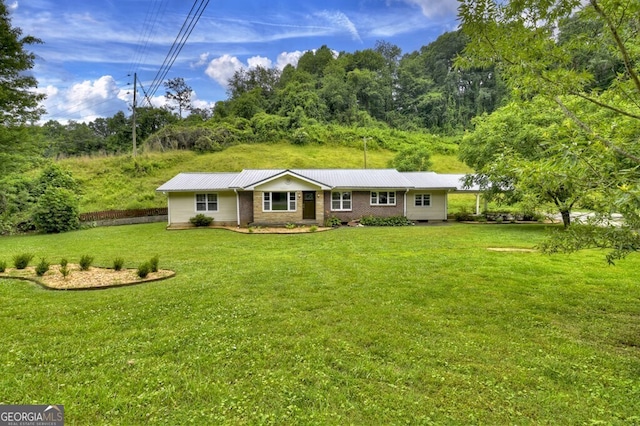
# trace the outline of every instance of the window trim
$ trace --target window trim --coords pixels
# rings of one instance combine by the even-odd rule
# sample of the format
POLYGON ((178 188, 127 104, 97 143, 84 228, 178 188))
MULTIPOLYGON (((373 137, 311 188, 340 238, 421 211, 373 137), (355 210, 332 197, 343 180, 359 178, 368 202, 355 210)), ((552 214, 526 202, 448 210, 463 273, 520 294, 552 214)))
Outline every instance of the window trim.
POLYGON ((414 207, 421 208, 427 208, 432 206, 432 194, 430 193, 418 193, 414 194, 414 207), (424 196, 428 196, 428 202, 426 205, 424 196), (421 204, 418 204, 418 200, 420 200, 421 204))
POLYGON ((219 198, 218 193, 213 193, 196 193, 194 198, 195 202, 195 212, 219 212, 219 198), (203 202, 198 200, 198 196, 204 196, 204 210, 198 209, 198 204, 200 204, 203 202), (215 203, 215 209, 211 210, 209 207, 210 203, 215 203), (213 196, 215 197, 215 201, 210 201, 208 197, 213 196))
POLYGON ((352 211, 353 207, 353 196, 352 191, 331 191, 331 211, 352 211), (339 208, 334 208, 334 201, 339 202, 339 208), (334 200, 334 199, 334 194, 339 194, 341 198, 334 200), (344 195, 349 193, 349 198, 345 200, 344 195), (344 207, 346 202, 348 202, 349 206, 348 208, 344 207))
POLYGON ((262 194, 262 211, 265 212, 297 212, 297 193, 294 191, 263 191, 262 194), (273 193, 282 193, 287 194, 287 210, 273 210, 273 193))
POLYGON ((396 191, 370 191, 370 206, 396 206, 397 200, 396 191), (380 203, 380 194, 385 193, 387 198, 387 203, 380 203), (393 202, 389 202, 392 198, 393 202))

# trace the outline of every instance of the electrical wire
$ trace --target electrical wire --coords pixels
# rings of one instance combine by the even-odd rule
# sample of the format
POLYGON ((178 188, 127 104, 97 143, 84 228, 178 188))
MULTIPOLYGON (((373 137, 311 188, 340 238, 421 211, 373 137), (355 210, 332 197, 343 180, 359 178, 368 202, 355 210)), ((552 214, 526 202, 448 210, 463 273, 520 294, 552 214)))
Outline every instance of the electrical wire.
POLYGON ((149 94, 145 99, 150 105, 150 100, 155 94, 179 55, 209 3, 209 0, 200 0, 198 6, 198 0, 195 0, 182 26, 154 79, 149 89, 149 94))

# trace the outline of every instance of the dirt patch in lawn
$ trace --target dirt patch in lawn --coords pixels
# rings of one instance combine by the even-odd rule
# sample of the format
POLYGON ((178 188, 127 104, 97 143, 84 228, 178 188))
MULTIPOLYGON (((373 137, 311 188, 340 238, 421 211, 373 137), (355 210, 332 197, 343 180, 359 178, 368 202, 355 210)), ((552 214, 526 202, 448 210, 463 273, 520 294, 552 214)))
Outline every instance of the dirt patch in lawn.
POLYGON ((0 278, 12 278, 32 281, 41 285, 46 288, 61 290, 80 290, 97 289, 130 285, 161 280, 175 276, 175 272, 170 270, 161 270, 149 273, 147 277, 143 279, 137 276, 137 269, 123 269, 119 271, 108 268, 92 267, 86 271, 81 271, 79 265, 73 264, 66 265, 70 271, 68 276, 64 277, 60 271, 60 265, 52 265, 47 273, 45 273, 42 277, 38 277, 33 266, 20 270, 13 268, 8 268, 4 273, 0 273, 0 278))
POLYGON ((490 247, 486 249, 490 251, 503 252, 537 252, 537 250, 536 249, 522 248, 508 248, 510 247, 496 248, 490 247))

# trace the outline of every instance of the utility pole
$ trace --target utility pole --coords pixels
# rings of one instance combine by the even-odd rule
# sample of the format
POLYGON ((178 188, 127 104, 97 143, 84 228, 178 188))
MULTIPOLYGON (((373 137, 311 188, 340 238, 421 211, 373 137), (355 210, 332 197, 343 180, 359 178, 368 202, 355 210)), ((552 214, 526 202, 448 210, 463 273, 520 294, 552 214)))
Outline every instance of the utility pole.
POLYGON ((367 169, 367 137, 365 137, 363 138, 364 146, 364 169, 367 169))
POLYGON ((135 159, 137 150, 136 133, 136 104, 137 100, 136 96, 137 92, 137 73, 134 73, 134 86, 133 95, 132 118, 132 129, 133 151, 133 156, 135 159))

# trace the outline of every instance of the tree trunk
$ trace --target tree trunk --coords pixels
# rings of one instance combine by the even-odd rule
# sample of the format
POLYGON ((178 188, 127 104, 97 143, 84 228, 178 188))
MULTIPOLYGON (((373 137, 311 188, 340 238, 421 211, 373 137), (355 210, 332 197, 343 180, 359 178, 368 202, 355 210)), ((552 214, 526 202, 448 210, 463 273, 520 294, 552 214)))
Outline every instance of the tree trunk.
POLYGON ((565 229, 569 227, 571 222, 570 211, 568 210, 561 210, 561 212, 563 223, 565 229))

